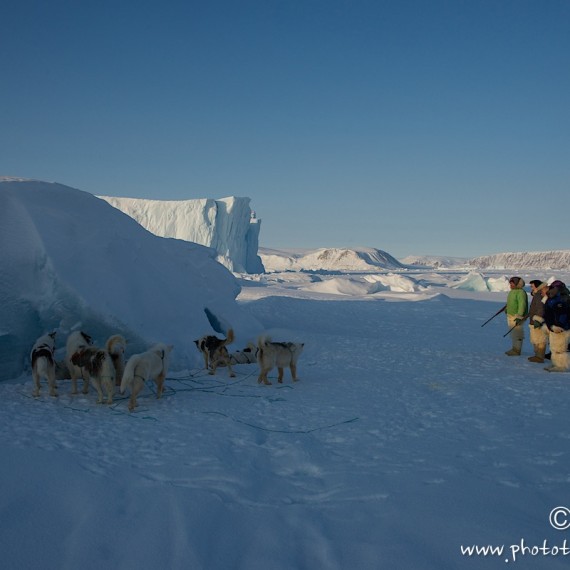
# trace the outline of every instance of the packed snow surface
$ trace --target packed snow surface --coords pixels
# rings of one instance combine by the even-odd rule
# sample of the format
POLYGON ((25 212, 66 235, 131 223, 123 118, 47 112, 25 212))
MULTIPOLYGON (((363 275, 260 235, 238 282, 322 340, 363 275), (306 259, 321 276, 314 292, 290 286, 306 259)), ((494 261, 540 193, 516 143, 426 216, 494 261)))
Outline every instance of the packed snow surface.
MULTIPOLYGON (((156 400, 153 383, 148 382, 135 413, 128 413, 126 396, 116 395, 113 406, 96 405, 96 394, 71 396, 69 381, 59 381, 59 398, 49 398, 45 384, 40 398, 33 398, 29 373, 0 384, 0 446, 4 467, 0 476, 1 549, 5 568, 76 569, 224 569, 361 568, 491 568, 515 561, 519 568, 546 569, 567 567, 563 555, 521 554, 520 547, 561 547, 568 533, 552 529, 548 516, 555 507, 568 505, 569 477, 568 374, 549 374, 525 358, 532 353, 526 339, 522 358, 504 356, 509 344, 503 315, 480 327, 504 303, 506 291, 454 288, 466 275, 419 272, 412 277, 419 286, 403 289, 396 275, 385 276, 385 289, 370 294, 358 275, 313 276, 291 272, 244 278, 238 302, 275 340, 305 342, 297 383, 292 383, 287 371, 283 385, 276 384, 276 369, 271 373, 272 386, 257 385, 257 365, 236 365, 237 378, 229 378, 224 368, 212 378, 199 366, 168 376, 164 398, 156 400), (468 554, 469 547, 502 547, 501 555, 468 554), (311 291, 310 284, 329 282, 330 286, 311 291)), ((523 279, 548 278, 546 274, 523 275, 523 279)))

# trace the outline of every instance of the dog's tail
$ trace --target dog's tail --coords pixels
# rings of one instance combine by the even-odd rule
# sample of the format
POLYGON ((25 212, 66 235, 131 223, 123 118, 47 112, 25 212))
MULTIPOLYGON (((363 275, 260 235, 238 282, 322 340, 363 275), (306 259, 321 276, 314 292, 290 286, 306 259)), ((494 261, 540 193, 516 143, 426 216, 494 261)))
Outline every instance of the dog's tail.
POLYGON ((125 351, 124 350, 126 345, 126 341, 122 335, 113 335, 108 338, 106 342, 105 348, 108 353, 112 355, 116 355, 121 353, 125 351))
POLYGON ((270 337, 265 335, 262 335, 258 337, 257 342, 257 358, 258 362, 261 362, 263 358, 263 352, 266 346, 271 342, 271 338, 270 337))
POLYGON ((265 346, 271 342, 271 338, 266 335, 262 335, 258 337, 257 342, 258 349, 262 349, 265 346))
POLYGON ((128 361, 123 372, 120 387, 120 391, 122 395, 128 387, 132 387, 133 383, 136 364, 136 359, 132 356, 128 361))
POLYGON ((227 337, 225 340, 223 344, 224 346, 232 343, 235 339, 234 331, 233 328, 230 328, 227 333, 227 337))

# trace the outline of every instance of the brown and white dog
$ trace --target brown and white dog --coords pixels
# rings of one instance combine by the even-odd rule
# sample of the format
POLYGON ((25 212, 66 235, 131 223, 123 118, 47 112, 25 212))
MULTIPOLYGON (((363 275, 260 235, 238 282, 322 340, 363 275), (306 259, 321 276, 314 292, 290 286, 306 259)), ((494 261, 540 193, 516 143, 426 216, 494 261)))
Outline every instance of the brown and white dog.
POLYGON ((41 378, 45 378, 48 382, 51 397, 55 397, 58 395, 55 377, 55 361, 54 356, 56 331, 45 335, 38 338, 32 348, 30 355, 32 367, 32 373, 34 384, 33 396, 37 398, 40 394, 40 382, 41 378))
POLYGON ((87 371, 74 364, 71 359, 74 354, 92 345, 93 343, 92 337, 81 331, 74 331, 68 337, 66 345, 66 354, 65 361, 72 383, 72 394, 77 394, 77 381, 79 377, 83 378, 83 394, 87 394, 89 389, 89 375, 87 371))
POLYGON ((129 387, 131 392, 128 409, 132 412, 137 405, 136 397, 142 389, 146 380, 153 379, 157 385, 157 398, 161 397, 163 390, 164 381, 168 370, 169 361, 169 357, 174 345, 167 345, 160 343, 155 345, 145 352, 131 356, 127 362, 123 375, 120 387, 121 394, 129 387))
POLYGON ((280 342, 271 342, 271 338, 261 336, 258 340, 258 352, 257 357, 260 368, 260 374, 258 378, 258 383, 271 384, 267 377, 268 373, 276 366, 278 369, 278 382, 282 383, 283 380, 284 368, 288 366, 291 372, 292 380, 297 382, 297 362, 304 348, 304 343, 280 342))
POLYGON ((115 369, 112 357, 107 351, 93 346, 89 346, 78 349, 71 357, 71 361, 73 365, 80 368, 87 373, 89 378, 97 390, 98 396, 97 403, 103 403, 103 395, 102 386, 106 388, 107 396, 106 404, 113 404, 113 395, 115 384, 115 369))
POLYGON ((209 375, 214 375, 216 371, 217 366, 227 366, 230 377, 236 377, 231 367, 231 360, 226 346, 234 341, 234 332, 231 327, 228 331, 226 339, 221 339, 213 335, 206 335, 194 341, 197 347, 203 355, 204 359, 205 368, 209 370, 209 375))
POLYGON ((125 367, 124 354, 126 347, 126 341, 124 337, 120 335, 113 335, 107 339, 105 348, 111 357, 115 370, 115 382, 116 386, 120 386, 125 367))

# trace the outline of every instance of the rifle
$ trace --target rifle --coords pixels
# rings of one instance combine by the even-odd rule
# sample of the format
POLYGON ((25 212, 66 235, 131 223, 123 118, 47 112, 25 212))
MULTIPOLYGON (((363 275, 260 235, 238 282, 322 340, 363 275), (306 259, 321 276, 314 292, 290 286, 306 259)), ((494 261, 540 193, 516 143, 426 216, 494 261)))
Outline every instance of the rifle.
POLYGON ((503 335, 503 338, 507 336, 510 333, 518 326, 519 326, 523 323, 528 319, 528 315, 522 319, 520 323, 517 324, 507 331, 508 332, 503 335))
POLYGON ((506 310, 506 305, 505 305, 490 318, 484 323, 480 326, 482 327, 486 325, 488 323, 494 318, 506 310))

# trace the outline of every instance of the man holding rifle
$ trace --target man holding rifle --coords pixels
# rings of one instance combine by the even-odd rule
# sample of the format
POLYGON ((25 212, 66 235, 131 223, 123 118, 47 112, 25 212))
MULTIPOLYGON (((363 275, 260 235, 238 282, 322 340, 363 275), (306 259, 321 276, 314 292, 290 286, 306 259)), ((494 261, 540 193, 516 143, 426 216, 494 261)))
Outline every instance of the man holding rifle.
POLYGON ((512 348, 504 353, 509 356, 518 356, 521 354, 524 337, 524 331, 523 324, 527 317, 528 313, 528 299, 527 294, 524 290, 525 282, 521 277, 514 276, 509 279, 510 290, 507 299, 506 309, 507 321, 509 328, 512 329, 511 336, 512 344, 512 348))
POLYGON ((530 282, 532 299, 528 313, 530 340, 534 350, 534 355, 528 358, 529 362, 544 363, 546 351, 546 346, 548 342, 548 330, 545 325, 545 304, 549 287, 547 283, 535 279, 530 282))

